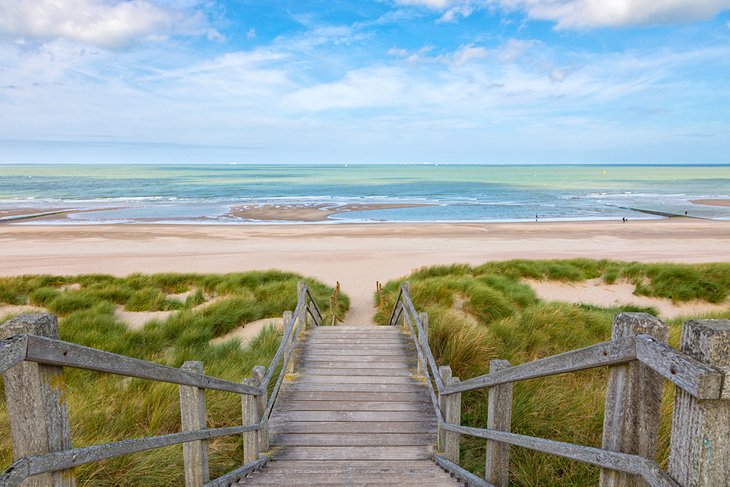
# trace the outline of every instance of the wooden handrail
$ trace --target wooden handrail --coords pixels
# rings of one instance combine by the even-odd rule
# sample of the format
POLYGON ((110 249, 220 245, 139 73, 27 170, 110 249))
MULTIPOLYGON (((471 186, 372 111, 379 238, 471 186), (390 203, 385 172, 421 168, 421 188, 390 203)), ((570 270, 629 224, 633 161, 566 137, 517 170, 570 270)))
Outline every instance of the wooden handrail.
MULTIPOLYGON (((221 428, 205 428, 203 399, 203 428, 164 435, 127 440, 80 448, 70 448, 70 438, 64 438, 67 448, 38 455, 27 455, 14 462, 0 477, 0 487, 15 487, 31 476, 61 471, 92 462, 182 443, 186 444, 223 436, 256 433, 268 435, 268 419, 275 403, 283 378, 292 359, 294 342, 307 321, 307 315, 311 316, 316 327, 322 324, 322 315, 310 290, 304 283, 300 283, 295 311, 285 327, 280 345, 264 375, 257 382, 247 378, 243 384, 202 374, 202 363, 197 363, 200 371, 180 369, 58 340, 58 320, 51 315, 34 315, 39 320, 30 327, 36 327, 43 335, 32 333, 19 333, 0 341, 0 374, 14 374, 14 367, 23 362, 33 363, 40 367, 47 367, 56 374, 61 374, 63 366, 175 384, 195 390, 211 389, 239 394, 244 398, 244 405, 248 403, 246 397, 261 397, 262 405, 265 400, 268 385, 283 358, 278 378, 265 409, 251 408, 256 418, 244 417, 244 425, 221 428)), ((256 450, 252 460, 241 467, 213 481, 204 483, 206 487, 229 485, 241 476, 265 464, 269 457, 259 457, 259 443, 255 440, 252 447, 256 450)), ((58 410, 49 412, 54 415, 54 430, 62 437, 69 434, 64 396, 60 403, 55 399, 40 402, 58 410)), ((207 449, 205 449, 205 470, 207 479, 207 449)), ((64 383, 61 375, 59 385, 64 383)), ((180 407, 191 407, 182 403, 180 407)))
MULTIPOLYGON (((676 481, 681 477, 689 482, 702 469, 709 471, 702 486, 711 486, 725 475, 722 466, 712 466, 697 458, 703 449, 692 442, 697 438, 729 454, 726 440, 716 440, 729 435, 730 413, 718 400, 730 400, 730 321, 710 320, 685 323, 680 352, 656 337, 667 337, 667 326, 650 315, 639 313, 623 313, 616 316, 613 339, 604 342, 514 366, 506 362, 489 373, 463 381, 453 378, 444 383, 430 349, 425 331, 410 295, 410 284, 404 283, 399 290, 388 324, 395 327, 402 316, 415 342, 419 361, 438 419, 440 448, 442 432, 448 432, 445 456, 435 456, 437 463, 466 482, 481 485, 506 485, 506 471, 490 472, 489 465, 508 465, 509 451, 487 448, 487 456, 496 455, 487 464, 486 480, 481 484, 459 466, 458 435, 465 434, 504 444, 523 447, 603 467, 600 486, 608 485, 616 471, 640 477, 651 487, 678 487, 690 484, 676 481), (459 424, 460 398, 460 393, 486 388, 512 387, 513 382, 607 366, 614 375, 610 375, 602 449, 510 433, 508 418, 505 430, 466 427, 459 424), (672 440, 669 470, 672 476, 661 469, 653 459, 658 428, 661 385, 657 380, 668 379, 679 388, 675 403, 672 440), (642 426, 626 425, 622 419, 625 409, 645 409, 644 399, 656 409, 641 419, 642 426), (641 444, 643 454, 630 454, 620 450, 624 444, 641 444), (634 390, 629 397, 627 381, 632 381, 635 387, 644 387, 645 391, 634 390), (704 413, 707 408, 722 409, 721 413, 704 413), (643 369, 629 369, 626 364, 639 364, 643 369), (726 418, 725 424, 720 424, 713 414, 726 418), (621 441, 622 436, 635 437, 630 441, 621 441)), ((511 408, 511 388, 506 403, 500 406, 511 408)), ((490 390, 490 416, 494 414, 490 390)))

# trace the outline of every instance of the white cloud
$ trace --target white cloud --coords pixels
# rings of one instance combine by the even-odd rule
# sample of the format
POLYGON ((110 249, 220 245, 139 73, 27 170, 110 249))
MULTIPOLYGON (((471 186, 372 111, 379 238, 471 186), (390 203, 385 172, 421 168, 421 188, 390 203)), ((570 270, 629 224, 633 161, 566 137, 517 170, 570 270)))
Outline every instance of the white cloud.
POLYGON ((510 10, 523 10, 530 18, 555 21, 558 28, 584 28, 609 26, 650 25, 692 21, 711 18, 724 10, 730 8, 730 0, 491 0, 510 10))
POLYGON ((124 46, 136 39, 161 39, 174 34, 195 35, 205 34, 212 38, 220 38, 220 34, 208 26, 205 16, 199 11, 161 6, 148 0, 107 1, 103 0, 36 0, 30 1, 0 0, 0 33, 18 38, 32 38, 44 40, 65 39, 106 48, 115 48, 124 46))
POLYGON ((435 10, 441 10, 445 9, 455 3, 454 0, 396 0, 396 3, 400 5, 411 6, 417 6, 429 8, 435 10))

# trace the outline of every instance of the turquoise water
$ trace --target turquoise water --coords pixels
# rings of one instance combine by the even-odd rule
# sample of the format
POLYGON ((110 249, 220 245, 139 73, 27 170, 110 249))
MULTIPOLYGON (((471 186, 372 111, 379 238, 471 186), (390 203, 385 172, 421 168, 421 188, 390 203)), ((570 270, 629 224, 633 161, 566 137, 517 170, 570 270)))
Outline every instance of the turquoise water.
POLYGON ((730 219, 730 208, 693 205, 689 200, 707 198, 730 198, 730 166, 533 166, 383 165, 329 166, 158 165, 78 166, 58 165, 0 165, 0 208, 30 208, 44 210, 63 208, 107 210, 71 214, 70 219, 58 223, 122 223, 147 222, 170 223, 253 223, 225 215, 231 207, 241 204, 276 203, 292 204, 401 202, 428 203, 434 206, 343 213, 332 221, 534 221, 536 215, 543 220, 619 219, 625 216, 631 218, 656 218, 651 215, 626 209, 633 208, 718 219, 730 219))

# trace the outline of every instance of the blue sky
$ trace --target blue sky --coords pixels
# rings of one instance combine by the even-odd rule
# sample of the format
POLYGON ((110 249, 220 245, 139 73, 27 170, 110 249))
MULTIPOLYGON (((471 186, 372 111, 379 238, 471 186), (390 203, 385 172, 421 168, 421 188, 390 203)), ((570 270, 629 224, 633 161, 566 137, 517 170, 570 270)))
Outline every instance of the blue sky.
POLYGON ((331 0, 327 1, 201 0, 0 0, 0 163, 601 163, 730 163, 730 0, 331 0))

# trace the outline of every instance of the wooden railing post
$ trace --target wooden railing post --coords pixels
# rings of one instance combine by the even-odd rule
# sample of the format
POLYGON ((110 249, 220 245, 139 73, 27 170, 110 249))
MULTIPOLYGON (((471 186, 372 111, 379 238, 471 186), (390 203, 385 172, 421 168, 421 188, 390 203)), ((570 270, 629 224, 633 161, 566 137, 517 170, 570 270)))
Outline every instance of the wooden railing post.
MULTIPOLYGON (((183 448, 185 483, 186 487, 201 487, 210 480, 208 460, 208 445, 207 440, 201 440, 184 443, 183 448)), ((202 388, 180 385, 181 428, 183 432, 196 431, 206 428, 206 413, 205 392, 202 388)), ((182 370, 203 374, 204 370, 202 361, 188 361, 183 364, 182 370)))
MULTIPOLYGON (((639 455, 652 460, 656 458, 663 383, 664 379, 649 367, 635 361, 628 364, 617 365, 609 367, 608 385, 606 394, 602 448, 607 450, 639 455)), ((618 339, 639 334, 650 335, 662 343, 666 343, 668 338, 668 327, 659 319, 646 313, 619 313, 614 317, 612 339, 618 339)), ((601 469, 599 487, 636 487, 648 485, 640 477, 608 469, 601 469)))
MULTIPOLYGON (((407 317, 408 312, 406 306, 402 304, 403 313, 402 326, 404 330, 408 330, 407 317)), ((407 297, 410 299, 411 286, 409 281, 406 281, 402 283, 403 290, 406 292, 407 297)))
MULTIPOLYGON (((32 362, 21 362, 6 372, 3 376, 14 458, 16 459, 71 449, 72 445, 68 414, 68 406, 64 376, 62 367, 43 365, 32 362)), ((23 314, 3 323, 0 327, 0 340, 16 334, 31 334, 53 339, 59 339, 58 321, 56 316, 49 314, 23 314)), ((69 469, 49 474, 41 474, 25 480, 21 485, 25 487, 71 487, 75 485, 73 471, 69 469)))
MULTIPOLYGON (((511 428, 513 384, 509 383, 489 388, 488 395, 488 406, 487 429, 510 432, 511 428)), ((486 452, 485 479, 496 487, 507 487, 509 476, 509 461, 510 445, 487 439, 486 452)), ((512 365, 507 360, 491 360, 490 365, 490 373, 508 368, 512 365)))
MULTIPOLYGON (((293 315, 292 311, 285 311, 282 318, 283 320, 283 328, 285 334, 288 326, 292 319, 293 315)), ((284 357, 286 357, 293 346, 294 340, 294 328, 297 326, 293 326, 291 334, 284 350, 284 357)), ((294 362, 292 359, 286 366, 286 374, 291 374, 294 370, 294 362)))
MULTIPOLYGON (((450 424, 461 425, 461 393, 457 393, 446 396, 445 401, 446 410, 445 413, 445 421, 450 424)), ((460 434, 446 430, 444 440, 445 444, 444 451, 444 457, 458 465, 460 457, 460 434)), ((460 383, 460 379, 456 377, 450 377, 444 384, 448 386, 460 383)))
MULTIPOLYGON (((269 450, 269 436, 268 421, 263 417, 267 406, 267 392, 265 389, 262 395, 256 397, 256 413, 257 421, 262 423, 262 428, 258 431, 259 445, 259 451, 264 452, 269 450)), ((258 365, 253 368, 253 376, 256 386, 260 387, 266 372, 266 367, 258 365)))
POLYGON ((669 463, 669 474, 683 487, 702 487, 727 486, 730 481, 730 374, 730 320, 701 320, 686 322, 683 326, 680 350, 698 360, 724 371, 725 376, 721 399, 709 400, 699 400, 682 390, 677 389, 675 397, 669 463))
MULTIPOLYGON (((308 299, 306 293, 304 297, 304 302, 303 315, 304 317, 300 325, 307 329, 309 324, 309 316, 308 310, 309 306, 308 299)), ((298 281, 297 286, 297 296, 300 296, 302 291, 307 285, 302 281, 298 281)))
MULTIPOLYGON (((424 346, 422 347, 428 348, 428 336, 429 320, 428 313, 422 311, 419 315, 419 319, 423 327, 423 335, 422 340, 419 340, 419 346, 424 346)), ((421 376, 426 375, 423 365, 419 359, 418 361, 417 368, 417 374, 421 376)), ((425 349, 424 352, 425 355, 425 349)))
MULTIPOLYGON (((259 447, 257 431, 243 432, 244 465, 257 460, 259 456, 259 447)), ((242 397, 242 417, 243 425, 251 425, 257 423, 257 415, 256 396, 245 394, 242 397)), ((248 378, 243 380, 244 385, 255 387, 255 380, 248 378)))
MULTIPOLYGON (((437 431, 437 447, 439 452, 445 452, 445 437, 446 431, 439 427, 437 431)), ((445 385, 452 376, 452 372, 450 366, 440 366, 438 372, 443 383, 445 385)), ((447 396, 443 396, 439 394, 439 398, 438 398, 441 415, 445 420, 446 417, 446 406, 447 396)))

